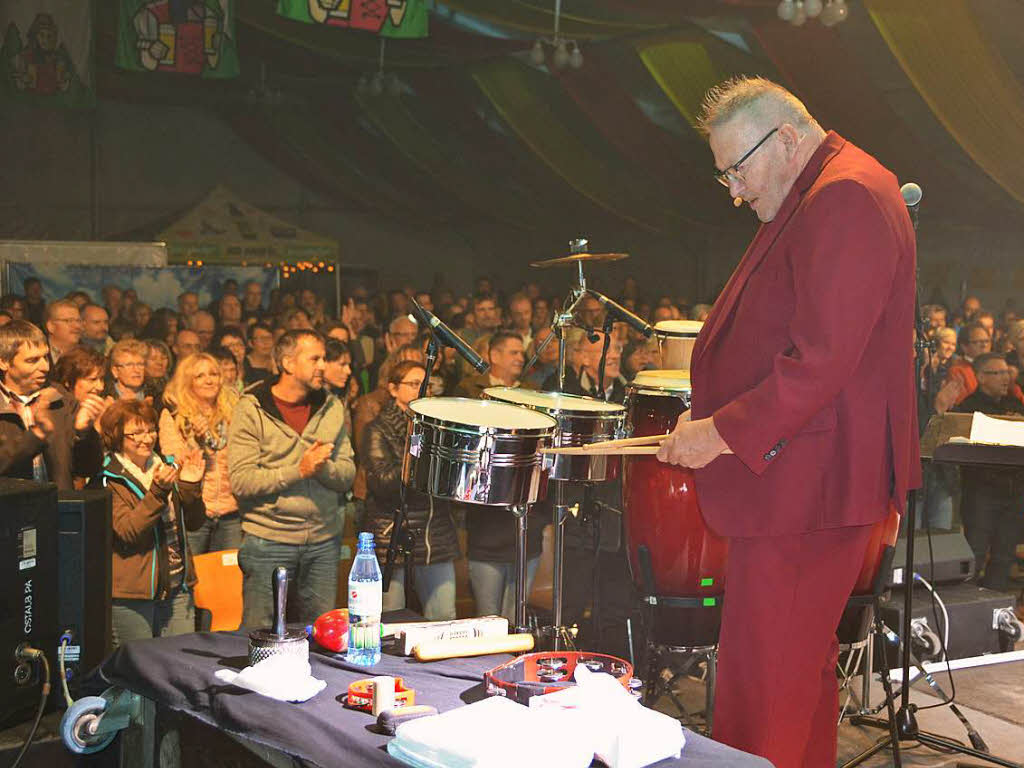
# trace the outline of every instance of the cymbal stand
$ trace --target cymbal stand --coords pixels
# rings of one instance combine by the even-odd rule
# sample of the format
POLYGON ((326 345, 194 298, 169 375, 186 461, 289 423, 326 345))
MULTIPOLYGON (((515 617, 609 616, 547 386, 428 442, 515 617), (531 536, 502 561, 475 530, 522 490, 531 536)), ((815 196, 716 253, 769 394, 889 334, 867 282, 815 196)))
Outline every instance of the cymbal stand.
MULTIPOLYGON (((583 262, 578 261, 577 284, 571 287, 568 295, 560 311, 555 313, 552 319, 551 328, 552 334, 547 337, 536 350, 524 367, 523 375, 532 369, 553 338, 557 337, 559 345, 559 353, 557 370, 558 374, 558 392, 564 391, 566 354, 566 344, 564 334, 566 328, 577 326, 574 317, 575 310, 587 292, 586 278, 584 273, 583 262)), ((570 241, 570 254, 585 253, 589 244, 588 240, 581 238, 570 241)))
MULTIPOLYGON (((563 604, 564 550, 564 526, 568 513, 564 497, 564 481, 555 481, 556 493, 552 519, 554 534, 553 549, 552 600, 552 627, 543 627, 543 634, 550 634, 554 650, 575 648, 573 637, 568 628, 562 625, 563 604)), ((542 342, 524 368, 524 373, 532 368, 554 338, 558 338, 559 350, 557 370, 558 392, 565 392, 566 348, 565 329, 579 326, 574 317, 577 307, 587 292, 586 278, 582 260, 577 265, 577 283, 572 286, 560 310, 553 315, 551 326, 551 334, 542 342)), ((569 242, 570 254, 586 253, 590 242, 584 238, 577 238, 569 242)))

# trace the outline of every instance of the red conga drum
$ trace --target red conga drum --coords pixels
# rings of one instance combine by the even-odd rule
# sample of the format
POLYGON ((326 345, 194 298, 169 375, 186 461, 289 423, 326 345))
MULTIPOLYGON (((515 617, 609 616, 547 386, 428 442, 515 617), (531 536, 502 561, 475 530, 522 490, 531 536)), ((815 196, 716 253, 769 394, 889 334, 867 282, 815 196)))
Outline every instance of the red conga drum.
MULTIPOLYGON (((654 455, 627 455, 623 462, 624 529, 634 581, 642 593, 666 597, 691 598, 694 610, 659 609, 657 621, 658 642, 691 646, 711 644, 717 641, 728 543, 709 530, 700 512, 692 470, 660 462, 654 455), (649 559, 652 584, 647 584, 643 562, 649 559)), ((627 388, 627 419, 634 437, 670 433, 675 426, 678 416, 690 408, 691 387, 688 370, 656 370, 640 372, 627 388)))

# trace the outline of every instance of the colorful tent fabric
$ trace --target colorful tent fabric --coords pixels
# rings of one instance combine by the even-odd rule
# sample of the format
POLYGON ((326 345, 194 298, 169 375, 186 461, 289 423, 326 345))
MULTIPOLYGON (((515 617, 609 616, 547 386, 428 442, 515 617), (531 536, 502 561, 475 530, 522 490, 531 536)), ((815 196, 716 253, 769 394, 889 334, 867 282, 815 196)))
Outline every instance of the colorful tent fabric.
POLYGON ((966 0, 945 0, 939 5, 923 0, 866 0, 866 6, 881 34, 906 73, 938 118, 976 163, 1020 203, 1024 203, 1024 89, 1005 62, 991 47, 979 28, 966 0))

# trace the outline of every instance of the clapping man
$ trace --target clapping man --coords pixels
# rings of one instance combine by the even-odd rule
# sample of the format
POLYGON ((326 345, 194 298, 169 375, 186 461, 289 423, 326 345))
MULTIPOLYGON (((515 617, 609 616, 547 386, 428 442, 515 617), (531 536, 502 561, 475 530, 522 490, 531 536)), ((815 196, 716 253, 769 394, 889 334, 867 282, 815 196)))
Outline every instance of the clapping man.
POLYGON ((351 443, 345 427, 345 410, 342 402, 324 387, 325 347, 322 335, 310 330, 294 330, 284 333, 274 346, 274 358, 280 374, 276 380, 262 381, 240 400, 232 418, 228 440, 229 473, 232 490, 239 501, 245 538, 239 553, 239 565, 243 573, 243 626, 267 627, 272 618, 271 574, 278 565, 285 565, 297 587, 298 619, 306 624, 335 606, 342 517, 339 511, 339 496, 351 488, 355 473, 351 443))

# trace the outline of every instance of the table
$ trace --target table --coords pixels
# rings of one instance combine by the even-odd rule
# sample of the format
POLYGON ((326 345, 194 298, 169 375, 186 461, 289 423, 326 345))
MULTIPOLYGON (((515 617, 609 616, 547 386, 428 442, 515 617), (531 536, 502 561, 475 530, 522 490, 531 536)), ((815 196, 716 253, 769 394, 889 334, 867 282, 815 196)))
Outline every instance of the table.
MULTIPOLYGON (((372 670, 351 665, 331 654, 310 652, 313 676, 328 682, 327 688, 305 704, 283 703, 219 682, 213 675, 218 668, 243 668, 247 663, 247 636, 244 632, 220 633, 207 632, 128 643, 113 653, 90 678, 89 685, 96 692, 106 687, 119 687, 140 695, 145 702, 142 729, 153 739, 153 720, 158 709, 167 708, 196 719, 248 742, 327 768, 343 766, 400 766, 384 749, 390 737, 373 731, 374 719, 368 714, 344 708, 341 701, 351 681, 381 674, 400 676, 416 693, 416 702, 435 706, 441 712, 484 698, 482 672, 510 658, 502 655, 421 663, 409 658, 386 654, 372 670)), ((688 730, 682 759, 659 762, 658 767, 717 768, 772 768, 768 761, 738 751, 688 730)))

